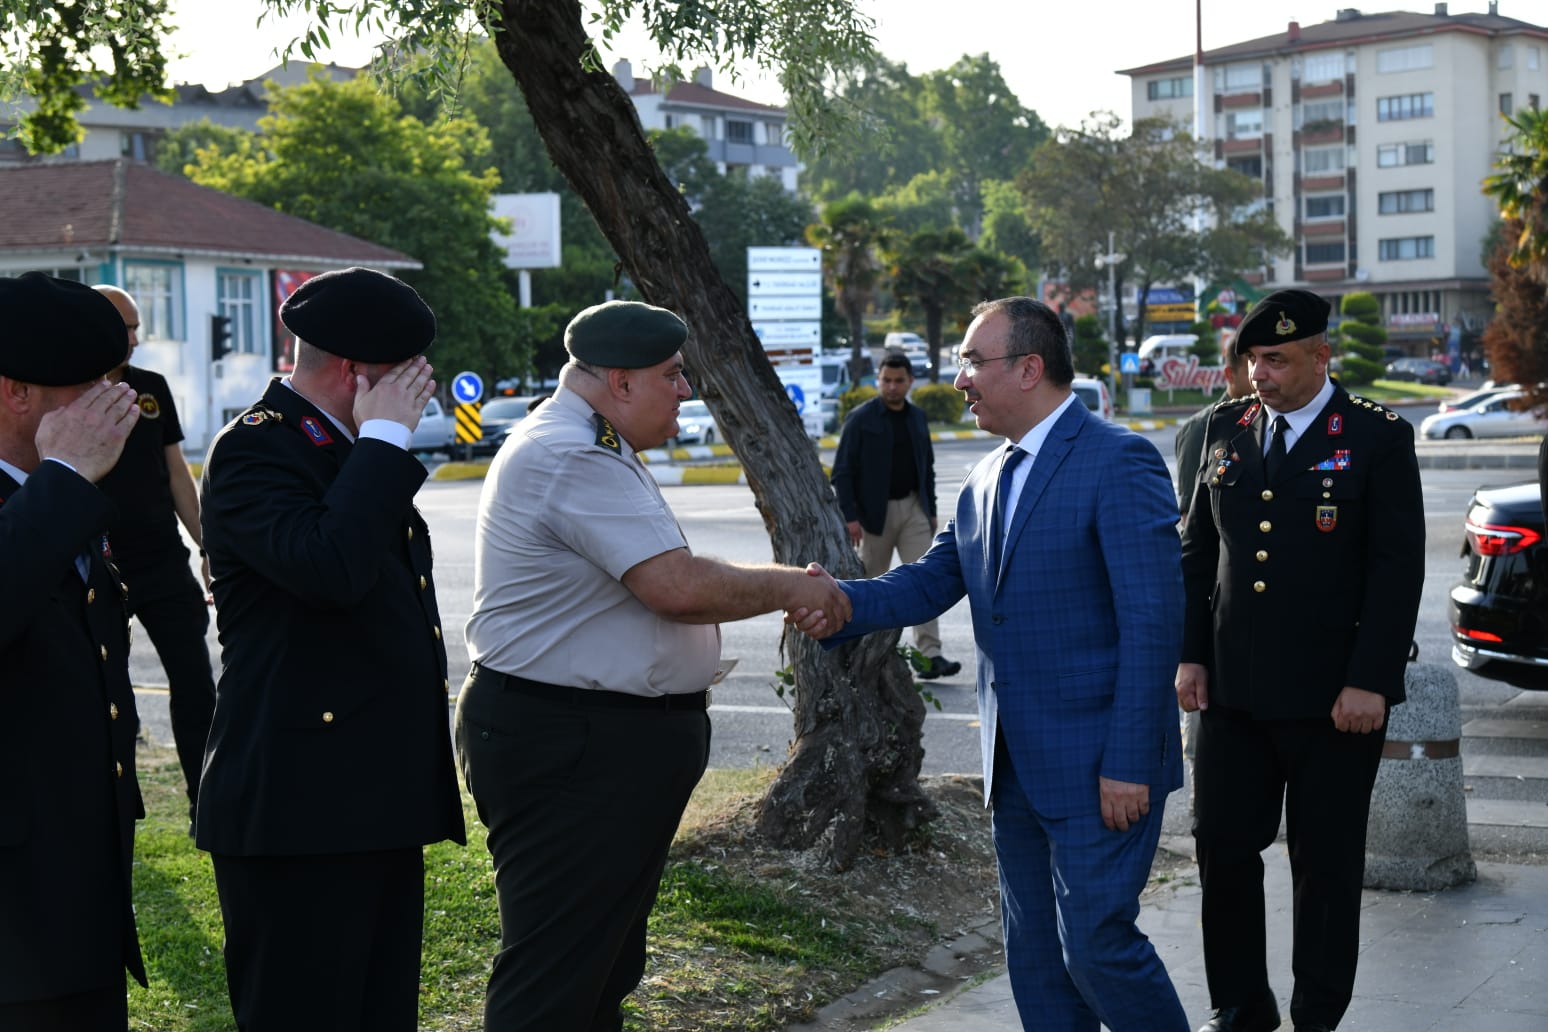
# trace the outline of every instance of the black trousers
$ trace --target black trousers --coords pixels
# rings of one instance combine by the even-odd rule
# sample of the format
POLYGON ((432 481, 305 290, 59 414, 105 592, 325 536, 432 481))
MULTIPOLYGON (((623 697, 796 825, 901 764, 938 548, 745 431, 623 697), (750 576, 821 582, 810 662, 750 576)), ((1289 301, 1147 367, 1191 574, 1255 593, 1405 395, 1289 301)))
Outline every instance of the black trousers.
POLYGON ((423 912, 423 861, 421 847, 370 853, 283 857, 236 857, 214 854, 212 858, 226 935, 225 962, 233 1012, 240 1032, 413 1032, 417 1027, 423 912))
POLYGON ((1283 807, 1293 886, 1292 1017, 1297 1024, 1319 1023, 1336 1028, 1352 997, 1359 942, 1359 919, 1368 810, 1385 731, 1362 735, 1337 732, 1330 719, 1261 721, 1217 705, 1201 714, 1196 765, 1196 814, 1194 826, 1202 886, 1202 918, 1206 972, 1213 1007, 1241 1006, 1272 994, 1267 973, 1262 851, 1275 841, 1283 807))
POLYGON ((474 669, 459 697, 454 731, 462 772, 488 832, 487 844, 493 859, 501 925, 501 949, 495 959, 486 995, 486 1032, 617 1032, 622 1026, 620 1003, 637 985, 645 968, 646 921, 655 901, 668 850, 688 800, 707 764, 711 724, 703 709, 648 710, 607 708, 530 697, 505 690, 500 676, 474 669))
POLYGON ((205 746, 214 710, 215 688, 206 636, 210 617, 201 586, 191 573, 186 554, 152 567, 120 570, 128 587, 129 609, 145 628, 166 672, 169 686, 169 711, 175 744, 190 803, 190 819, 194 814, 205 746))
POLYGON ((11 1003, 0 1003, 0 1028, 8 1032, 124 1032, 127 1028, 127 997, 125 985, 48 1000, 11 1003))

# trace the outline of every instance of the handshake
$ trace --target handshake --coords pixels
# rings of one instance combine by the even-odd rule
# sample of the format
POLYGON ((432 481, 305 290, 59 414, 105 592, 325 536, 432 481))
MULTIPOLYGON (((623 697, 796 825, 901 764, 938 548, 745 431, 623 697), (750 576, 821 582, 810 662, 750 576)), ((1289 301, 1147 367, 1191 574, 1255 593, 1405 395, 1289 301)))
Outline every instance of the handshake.
POLYGON ((836 580, 819 563, 811 563, 800 573, 789 579, 789 601, 783 606, 786 610, 785 622, 815 640, 821 640, 839 632, 852 616, 852 607, 849 599, 836 580))

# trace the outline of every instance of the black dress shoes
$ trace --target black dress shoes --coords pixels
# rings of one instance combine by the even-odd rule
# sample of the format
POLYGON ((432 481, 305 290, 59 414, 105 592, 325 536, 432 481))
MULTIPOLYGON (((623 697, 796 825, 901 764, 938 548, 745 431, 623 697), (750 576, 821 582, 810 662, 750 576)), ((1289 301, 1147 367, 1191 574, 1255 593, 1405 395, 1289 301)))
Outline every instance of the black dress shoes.
POLYGON ((1277 1005, 1272 997, 1266 997, 1250 1005, 1217 1009, 1209 1022, 1200 1028, 1198 1032, 1276 1032, 1281 1023, 1277 1005))

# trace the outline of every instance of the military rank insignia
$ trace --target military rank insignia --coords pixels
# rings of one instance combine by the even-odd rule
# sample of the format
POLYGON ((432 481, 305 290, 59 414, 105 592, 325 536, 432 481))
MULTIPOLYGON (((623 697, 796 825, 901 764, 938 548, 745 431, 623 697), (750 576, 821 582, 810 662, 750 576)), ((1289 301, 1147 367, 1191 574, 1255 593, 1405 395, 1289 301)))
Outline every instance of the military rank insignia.
POLYGON ((302 430, 315 446, 325 446, 333 443, 333 439, 326 429, 317 418, 310 416, 304 416, 301 421, 302 430))
POLYGON ((245 413, 241 418, 240 422, 244 425, 255 426, 260 425, 268 419, 268 413, 261 410, 245 413))
POLYGON ((144 419, 157 419, 160 415, 159 403, 153 395, 147 394, 140 394, 137 399, 137 404, 144 419))
POLYGON ((617 454, 621 454, 621 441, 616 431, 604 416, 597 414, 597 431, 595 443, 617 454))
POLYGON ((1335 412, 1330 415, 1328 420, 1326 432, 1329 436, 1337 436, 1342 434, 1342 417, 1340 413, 1335 412))
POLYGON ((1336 506, 1326 505, 1318 505, 1316 511, 1316 525, 1318 530, 1325 533, 1333 531, 1336 527, 1338 516, 1338 510, 1336 506))
POLYGON ((1261 403, 1255 400, 1246 410, 1236 423, 1241 426, 1245 427, 1251 425, 1261 408, 1261 403))

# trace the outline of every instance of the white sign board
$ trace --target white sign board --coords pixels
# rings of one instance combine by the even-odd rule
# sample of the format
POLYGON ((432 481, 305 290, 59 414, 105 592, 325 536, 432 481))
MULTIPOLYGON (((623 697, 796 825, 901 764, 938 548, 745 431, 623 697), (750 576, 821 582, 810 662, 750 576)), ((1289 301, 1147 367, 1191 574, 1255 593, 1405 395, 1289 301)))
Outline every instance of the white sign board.
POLYGON ((754 246, 747 249, 748 271, 811 271, 821 273, 821 251, 815 248, 785 247, 758 247, 754 246))
POLYGON ((760 340, 766 348, 777 346, 802 346, 813 349, 819 347, 821 340, 821 323, 814 321, 779 322, 755 323, 753 327, 760 340))
POLYGON ((821 299, 818 294, 808 297, 749 297, 748 306, 749 315, 755 320, 821 320, 821 299))
POLYGON ((748 297, 763 296, 796 296, 821 295, 822 279, 820 272, 768 272, 750 271, 748 275, 748 297))
POLYGON ((799 413, 818 408, 821 394, 821 369, 813 365, 785 365, 776 367, 776 372, 799 413))
POLYGON ((510 233, 491 232, 491 238, 505 254, 505 267, 515 269, 555 268, 561 265, 560 203, 558 193, 534 193, 530 194, 496 194, 491 200, 492 215, 510 220, 510 233))

